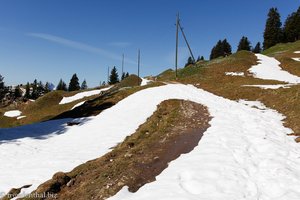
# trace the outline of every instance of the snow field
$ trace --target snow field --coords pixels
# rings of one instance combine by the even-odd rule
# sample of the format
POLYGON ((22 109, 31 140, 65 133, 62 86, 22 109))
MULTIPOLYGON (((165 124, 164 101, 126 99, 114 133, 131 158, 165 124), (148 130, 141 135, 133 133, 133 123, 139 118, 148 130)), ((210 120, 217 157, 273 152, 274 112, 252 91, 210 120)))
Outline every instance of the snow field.
POLYGON ((254 77, 262 79, 272 80, 276 80, 294 84, 299 84, 300 82, 300 77, 293 75, 286 71, 282 70, 283 69, 279 66, 280 64, 281 63, 274 58, 270 57, 260 54, 254 54, 257 56, 259 64, 257 65, 252 66, 249 70, 249 72, 253 73, 254 77))
POLYGON ((8 111, 4 113, 4 116, 9 117, 16 117, 20 116, 22 112, 18 110, 10 110, 12 111, 8 111))
MULTIPOLYGON (((125 137, 133 133, 155 111, 158 104, 167 99, 178 99, 189 100, 207 106, 213 118, 210 122, 211 127, 205 132, 197 147, 191 152, 182 156, 170 163, 169 167, 157 177, 157 181, 147 184, 135 193, 129 193, 125 187, 115 196, 110 199, 170 199, 174 200, 191 199, 209 199, 220 200, 229 199, 233 200, 248 199, 268 200, 300 199, 300 147, 296 144, 291 136, 286 136, 291 130, 283 126, 282 121, 285 117, 275 111, 264 107, 260 103, 231 101, 189 85, 173 84, 142 90, 124 99, 114 106, 104 111, 96 117, 92 117, 80 126, 65 127, 63 134, 58 134, 54 131, 44 139, 25 138, 0 144, 0 192, 7 191, 13 187, 19 187, 29 183, 34 185, 25 192, 31 192, 41 183, 51 178, 56 171, 67 171, 88 160, 96 158, 110 151, 110 147, 123 141, 125 137), (131 118, 127 116, 136 116, 131 118)), ((10 131, 14 133, 24 133, 23 127, 12 129, 0 129, 0 135, 10 131)))
POLYGON ((106 88, 95 90, 88 91, 84 92, 81 92, 69 97, 63 97, 63 98, 60 102, 59 104, 64 104, 68 103, 81 99, 85 97, 87 97, 99 94, 104 91, 106 91, 110 89, 112 87, 108 87, 106 88))
POLYGON ((144 78, 140 78, 142 79, 141 85, 140 83, 140 86, 144 86, 151 82, 151 80, 148 80, 144 78))

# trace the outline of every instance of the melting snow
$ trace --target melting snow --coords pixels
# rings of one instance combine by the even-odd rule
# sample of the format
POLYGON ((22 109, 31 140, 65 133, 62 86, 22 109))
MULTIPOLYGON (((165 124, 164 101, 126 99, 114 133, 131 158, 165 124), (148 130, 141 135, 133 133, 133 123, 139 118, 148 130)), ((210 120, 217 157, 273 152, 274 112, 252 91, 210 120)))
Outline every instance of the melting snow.
POLYGON ((225 75, 236 76, 244 76, 244 72, 225 72, 225 75))
POLYGON ((142 78, 141 77, 142 81, 140 85, 140 86, 144 86, 148 84, 150 81, 151 83, 151 80, 147 80, 147 79, 142 78))
POLYGON ((270 57, 260 54, 254 54, 257 56, 259 64, 251 67, 248 71, 254 74, 254 77, 264 79, 281 81, 289 83, 300 83, 300 77, 293 75, 286 71, 282 70, 283 69, 279 66, 280 64, 281 63, 274 58, 270 57))
POLYGON ((275 85, 241 85, 244 87, 257 87, 263 89, 272 89, 287 88, 291 88, 289 87, 296 84, 277 84, 275 85))
POLYGON ((27 117, 25 116, 20 116, 16 118, 19 119, 17 120, 27 117))
POLYGON ((294 60, 300 62, 300 58, 291 58, 294 60))
POLYGON ((94 90, 78 93, 72 96, 68 97, 63 97, 63 98, 60 102, 59 104, 64 104, 68 103, 81 99, 85 97, 96 95, 104 91, 106 91, 110 89, 112 87, 108 87, 106 88, 95 90, 94 90))
POLYGON ((72 110, 75 108, 80 106, 84 104, 85 102, 86 101, 81 101, 83 102, 80 102, 73 106, 71 109, 72 110))
POLYGON ((300 53, 300 51, 296 51, 293 53, 300 53))
POLYGON ((20 116, 22 112, 18 110, 11 110, 13 111, 8 111, 4 113, 4 116, 9 117, 16 117, 20 116))
MULTIPOLYGON (((211 127, 205 132, 197 147, 192 152, 183 155, 169 164, 169 167, 158 176, 156 181, 145 185, 135 193, 129 193, 125 187, 112 199, 137 199, 141 200, 166 199, 178 200, 187 199, 212 199, 216 200, 233 199, 278 199, 300 199, 300 146, 294 142, 294 137, 285 135, 293 131, 283 126, 284 116, 273 110, 269 109, 261 110, 245 104, 245 102, 237 102, 226 99, 189 85, 174 84, 142 90, 124 99, 114 106, 78 126, 66 127, 63 121, 52 121, 45 123, 43 128, 42 124, 31 125, 41 131, 46 136, 41 139, 34 137, 14 140, 0 144, 0 191, 6 192, 13 187, 19 187, 29 183, 34 185, 25 191, 31 191, 58 171, 69 171, 74 167, 88 160, 96 158, 110 151, 109 148, 123 141, 125 137, 131 134, 153 114, 158 104, 167 99, 179 99, 190 100, 207 106, 213 118, 210 122, 211 127), (57 123, 50 125, 46 123, 57 123)), ((0 129, 0 139, 3 134, 12 135, 26 134, 26 126, 10 129, 0 129)), ((260 107, 259 103, 247 103, 260 107)), ((27 129, 28 134, 32 133, 32 128, 27 129)))

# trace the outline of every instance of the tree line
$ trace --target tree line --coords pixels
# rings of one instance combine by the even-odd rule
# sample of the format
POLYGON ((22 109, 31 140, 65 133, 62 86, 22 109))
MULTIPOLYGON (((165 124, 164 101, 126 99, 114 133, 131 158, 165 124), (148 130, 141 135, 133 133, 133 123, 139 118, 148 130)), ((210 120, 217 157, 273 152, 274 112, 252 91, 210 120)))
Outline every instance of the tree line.
MULTIPOLYGON (((289 15, 282 26, 280 15, 277 8, 272 8, 269 10, 267 18, 263 35, 264 40, 263 45, 258 41, 254 47, 251 46, 251 42, 249 40, 246 36, 242 36, 237 47, 237 51, 245 50, 247 51, 251 51, 254 53, 260 53, 263 49, 267 49, 279 43, 296 42, 294 41, 300 40, 300 6, 297 10, 289 15)), ((232 54, 232 49, 226 38, 218 41, 213 47, 210 54, 210 60, 220 57, 225 57, 232 54)), ((189 57, 185 66, 189 65, 194 64, 193 58, 189 57)), ((202 60, 199 55, 197 62, 202 60)))

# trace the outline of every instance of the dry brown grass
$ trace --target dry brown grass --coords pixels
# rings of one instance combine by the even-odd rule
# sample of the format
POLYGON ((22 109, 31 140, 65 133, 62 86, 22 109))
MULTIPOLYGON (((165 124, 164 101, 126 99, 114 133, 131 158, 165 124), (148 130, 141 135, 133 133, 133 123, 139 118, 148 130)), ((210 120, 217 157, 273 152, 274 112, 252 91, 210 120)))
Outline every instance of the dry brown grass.
MULTIPOLYGON (((195 67, 190 67, 179 70, 177 81, 187 84, 192 84, 220 96, 233 100, 245 99, 248 100, 258 100, 264 103, 268 107, 276 110, 286 116, 285 125, 290 128, 295 132, 295 135, 300 135, 300 100, 299 96, 300 90, 300 85, 292 86, 291 88, 271 90, 272 89, 263 89, 252 87, 241 87, 244 85, 269 84, 280 84, 281 82, 277 81, 256 79, 252 77, 247 71, 251 66, 257 64, 256 56, 250 52, 242 51, 226 58, 216 59, 204 64, 199 64, 195 67), (226 76, 224 72, 244 72, 247 77, 230 76, 226 76)), ((264 53, 275 57, 282 62, 282 68, 296 75, 300 76, 300 63, 292 60, 291 57, 300 57, 300 54, 294 54, 293 52, 300 49, 300 41, 290 44, 276 46, 272 49, 264 53)), ((169 72, 158 79, 162 81, 175 80, 173 71, 172 73, 169 72)))

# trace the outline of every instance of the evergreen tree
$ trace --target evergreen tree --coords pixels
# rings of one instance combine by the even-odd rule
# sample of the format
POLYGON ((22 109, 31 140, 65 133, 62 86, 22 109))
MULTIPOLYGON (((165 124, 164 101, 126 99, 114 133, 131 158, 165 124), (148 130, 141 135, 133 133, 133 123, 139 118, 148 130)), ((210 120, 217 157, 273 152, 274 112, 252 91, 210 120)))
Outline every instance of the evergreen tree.
POLYGON ((31 97, 30 90, 30 85, 28 81, 26 85, 26 89, 25 96, 24 97, 28 99, 32 98, 31 97))
POLYGON ((248 38, 243 36, 240 41, 238 46, 237 51, 246 50, 246 51, 250 51, 251 49, 250 40, 249 42, 248 38))
POLYGON ((185 65, 186 68, 188 66, 194 64, 194 62, 191 56, 189 56, 186 64, 185 65))
POLYGON ((125 76, 125 78, 129 77, 129 73, 127 72, 125 76))
POLYGON ((202 57, 201 55, 200 60, 203 61, 205 60, 203 55, 202 57))
POLYGON ((4 97, 5 93, 5 85, 3 79, 4 81, 4 77, 0 74, 0 99, 1 101, 4 97))
POLYGON ((39 95, 38 94, 38 88, 37 90, 38 84, 36 79, 35 79, 32 85, 32 91, 31 98, 33 99, 37 99, 39 95))
POLYGON ((86 80, 84 78, 84 80, 81 85, 81 90, 86 90, 88 88, 86 80))
POLYGON ((50 83, 48 82, 47 81, 44 88, 44 92, 45 94, 51 91, 50 87, 50 83))
POLYGON ((282 42, 282 38, 283 34, 282 33, 280 15, 277 9, 278 8, 272 8, 269 10, 268 17, 268 18, 266 22, 264 33, 264 37, 263 48, 266 49, 271 47, 277 44, 278 43, 282 42))
POLYGON ((45 87, 43 83, 41 82, 43 81, 39 81, 38 85, 37 86, 37 91, 38 97, 42 96, 45 92, 45 87))
POLYGON ((297 11, 292 13, 292 14, 288 16, 284 24, 283 30, 284 38, 284 42, 292 42, 296 41, 300 39, 300 6, 297 11))
POLYGON ((22 97, 22 93, 21 92, 19 84, 18 86, 16 86, 14 93, 14 98, 16 99, 22 97))
POLYGON ((227 39, 224 39, 222 42, 222 48, 221 49, 223 50, 222 55, 223 53, 223 57, 228 56, 232 54, 232 50, 231 46, 227 41, 227 39))
POLYGON ((75 91, 80 89, 79 80, 76 74, 77 73, 73 74, 72 78, 70 80, 69 86, 68 90, 71 91, 75 91))
POLYGON ((67 86, 65 82, 61 79, 60 80, 56 88, 56 90, 60 90, 67 91, 67 86))
POLYGON ((111 73, 109 79, 109 84, 114 84, 119 82, 119 76, 116 68, 115 65, 111 71, 111 73))
POLYGON ((252 50, 253 53, 261 53, 261 51, 262 51, 260 42, 258 42, 252 50))
POLYGON ((106 82, 104 80, 101 85, 104 86, 106 85, 106 82))
POLYGON ((232 54, 231 50, 232 52, 231 46, 227 41, 227 39, 222 40, 224 41, 219 40, 216 45, 212 48, 210 56, 210 60, 211 59, 217 58, 222 56, 223 57, 224 57, 232 54))
POLYGON ((124 80, 126 75, 125 72, 123 72, 121 78, 121 80, 124 80))

